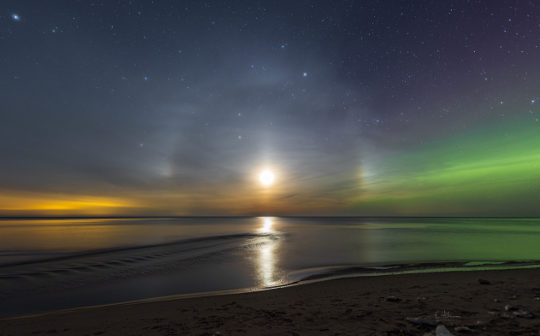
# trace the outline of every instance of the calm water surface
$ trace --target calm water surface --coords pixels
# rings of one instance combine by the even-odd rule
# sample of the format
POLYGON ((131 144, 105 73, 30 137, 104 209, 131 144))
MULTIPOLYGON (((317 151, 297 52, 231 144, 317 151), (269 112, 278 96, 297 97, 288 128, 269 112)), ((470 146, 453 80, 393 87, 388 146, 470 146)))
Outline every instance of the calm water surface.
POLYGON ((477 261, 481 262, 540 261, 540 219, 448 219, 406 218, 400 219, 251 217, 247 218, 189 218, 119 219, 0 220, 0 302, 0 317, 88 305, 110 303, 166 295, 230 289, 261 288, 286 284, 310 275, 340 268, 434 262, 477 261))

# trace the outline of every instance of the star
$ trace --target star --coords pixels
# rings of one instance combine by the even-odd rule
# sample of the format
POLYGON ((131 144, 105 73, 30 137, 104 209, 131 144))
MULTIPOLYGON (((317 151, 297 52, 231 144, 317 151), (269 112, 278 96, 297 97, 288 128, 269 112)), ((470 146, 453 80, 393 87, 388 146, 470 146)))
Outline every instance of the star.
POLYGON ((11 14, 11 17, 13 21, 19 22, 21 19, 19 15, 15 13, 11 14))
POLYGON ((146 82, 149 78, 148 76, 144 76, 143 78, 146 82))
POLYGON ((536 98, 535 100, 534 98, 530 100, 531 104, 534 104, 536 102, 536 98))
POLYGON ((308 75, 308 73, 307 72, 303 72, 303 77, 307 77, 308 75))

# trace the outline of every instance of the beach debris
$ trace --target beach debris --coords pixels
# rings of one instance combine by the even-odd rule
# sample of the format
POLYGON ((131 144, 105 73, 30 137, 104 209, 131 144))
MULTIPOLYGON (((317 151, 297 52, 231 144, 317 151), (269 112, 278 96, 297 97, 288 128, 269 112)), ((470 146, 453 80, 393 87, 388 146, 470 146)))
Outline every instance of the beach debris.
POLYGON ((449 311, 444 310, 441 312, 442 311, 438 311, 435 313, 435 317, 437 321, 443 320, 458 319, 462 317, 458 315, 451 315, 453 314, 449 311))
POLYGON ((491 283, 490 281, 485 279, 479 278, 478 280, 479 284, 484 285, 490 285, 491 283))
POLYGON ((436 336, 454 336, 444 325, 440 324, 436 327, 435 333, 436 331, 436 336))
POLYGON ((468 333, 469 332, 473 332, 474 330, 466 326, 459 326, 454 328, 454 330, 457 332, 464 332, 468 333))
POLYGON ((506 306, 505 304, 504 310, 507 311, 512 311, 517 310, 517 307, 512 306, 508 304, 506 306))
POLYGON ((391 302, 400 302, 401 300, 401 299, 395 296, 388 296, 387 298, 386 296, 386 301, 391 302))
POLYGON ((531 319, 535 318, 535 315, 527 311, 523 310, 519 309, 521 310, 513 311, 513 314, 517 317, 531 319))
POLYGON ((420 317, 407 317, 406 320, 414 324, 432 326, 436 326, 436 323, 432 320, 428 318, 420 317))

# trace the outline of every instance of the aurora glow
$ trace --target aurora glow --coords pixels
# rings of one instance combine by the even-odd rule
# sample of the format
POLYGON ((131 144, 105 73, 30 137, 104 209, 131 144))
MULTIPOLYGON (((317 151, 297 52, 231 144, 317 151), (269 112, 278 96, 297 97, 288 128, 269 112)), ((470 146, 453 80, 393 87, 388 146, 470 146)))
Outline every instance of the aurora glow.
POLYGON ((0 61, 2 94, 0 133, 0 216, 217 215, 500 216, 540 216, 540 103, 540 45, 539 6, 528 2, 516 7, 513 1, 446 2, 257 2, 174 2, 54 2, 9 0, 1 3, 0 32, 4 51, 0 61), (260 182, 260 173, 268 168, 276 178, 268 187, 260 182))
POLYGON ((450 137, 428 145, 419 147, 386 161, 378 174, 366 179, 365 188, 365 196, 355 203, 354 209, 361 208, 363 212, 377 213, 383 209, 395 215, 502 215, 511 216, 517 214, 536 215, 535 205, 540 197, 540 152, 537 147, 540 142, 540 133, 537 125, 525 122, 512 122, 487 127, 456 136, 450 137))

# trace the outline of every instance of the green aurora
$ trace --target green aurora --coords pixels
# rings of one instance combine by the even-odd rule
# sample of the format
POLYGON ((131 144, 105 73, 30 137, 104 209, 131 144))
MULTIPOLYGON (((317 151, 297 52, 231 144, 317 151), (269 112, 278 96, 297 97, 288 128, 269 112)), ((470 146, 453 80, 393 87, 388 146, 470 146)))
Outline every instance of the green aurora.
POLYGON ((456 134, 445 139, 418 147, 382 162, 381 167, 377 167, 377 174, 365 178, 363 191, 364 196, 353 203, 352 211, 373 215, 385 214, 400 215, 475 216, 540 216, 540 207, 536 205, 540 195, 540 131, 539 124, 529 119, 495 124, 463 134, 456 134))

